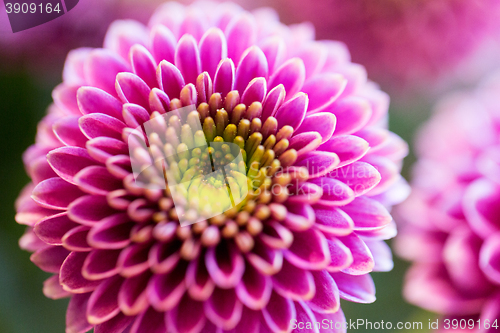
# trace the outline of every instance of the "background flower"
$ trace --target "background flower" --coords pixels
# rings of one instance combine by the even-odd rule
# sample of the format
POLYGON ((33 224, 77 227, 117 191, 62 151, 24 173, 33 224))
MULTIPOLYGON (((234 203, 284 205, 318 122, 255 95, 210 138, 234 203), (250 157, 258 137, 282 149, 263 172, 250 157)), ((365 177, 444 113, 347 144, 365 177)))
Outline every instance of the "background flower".
POLYGON ((34 253, 31 261, 54 275, 45 282, 44 293, 51 298, 71 297, 67 314, 67 332, 83 332, 95 326, 95 332, 124 331, 165 332, 165 318, 173 331, 215 331, 215 326, 226 330, 251 331, 260 326, 272 331, 287 331, 293 318, 344 320, 338 297, 361 303, 374 301, 374 285, 368 272, 392 269, 391 252, 383 240, 396 234, 388 208, 406 197, 407 187, 398 172, 407 150, 405 142, 387 130, 388 97, 367 79, 363 67, 351 63, 346 48, 338 42, 314 42, 310 25, 287 27, 279 23, 273 11, 263 9, 251 15, 235 5, 200 3, 187 8, 172 2, 157 9, 147 28, 134 21, 114 21, 106 36, 103 49, 80 49, 70 52, 63 72, 64 82, 53 91, 54 104, 39 125, 36 142, 24 155, 25 166, 33 182, 25 188, 17 202, 17 221, 29 227, 19 244, 34 253), (218 134, 228 141, 240 142, 247 157, 247 166, 272 167, 249 174, 264 191, 250 197, 240 211, 230 211, 207 222, 180 228, 168 192, 145 190, 134 185, 125 143, 130 129, 166 111, 195 104, 209 142, 218 134), (272 184, 291 185, 288 190, 275 195, 264 188, 272 184), (284 168, 282 173, 273 172, 280 166, 284 168))
POLYGON ((404 293, 408 301, 432 311, 454 318, 477 319, 493 321, 500 318, 499 277, 498 254, 500 248, 498 218, 500 204, 499 169, 499 100, 500 78, 498 74, 484 82, 473 92, 457 93, 446 98, 438 104, 435 114, 420 132, 417 143, 417 153, 419 160, 414 169, 413 192, 409 199, 399 208, 398 213, 408 223, 402 226, 396 243, 399 254, 414 263, 407 275, 404 293))

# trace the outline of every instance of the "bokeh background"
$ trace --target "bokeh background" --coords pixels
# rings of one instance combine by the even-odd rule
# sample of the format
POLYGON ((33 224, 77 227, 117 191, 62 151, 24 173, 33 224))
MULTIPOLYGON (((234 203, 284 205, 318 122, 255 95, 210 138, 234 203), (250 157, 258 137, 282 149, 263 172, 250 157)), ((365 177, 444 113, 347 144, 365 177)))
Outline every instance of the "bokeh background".
MULTIPOLYGON (((0 7, 0 333, 64 332, 65 310, 68 303, 63 300, 55 301, 45 298, 42 292, 42 282, 50 275, 43 272, 30 262, 28 253, 19 249, 18 241, 25 228, 14 221, 14 202, 19 192, 29 180, 24 170, 21 157, 24 150, 33 142, 37 123, 43 116, 47 107, 51 102, 51 91, 61 80, 61 73, 65 55, 70 49, 80 46, 99 46, 108 23, 117 18, 133 16, 144 22, 153 9, 156 1, 141 2, 140 7, 133 1, 110 1, 109 5, 100 9, 91 7, 95 0, 80 0, 80 4, 72 11, 55 21, 47 23, 40 31, 35 28, 21 33, 19 41, 30 40, 26 45, 16 44, 8 27, 4 7, 0 7)), ((344 302, 342 306, 347 318, 354 320, 361 318, 372 322, 389 321, 393 323, 420 321, 424 323, 424 329, 417 332, 426 332, 427 322, 435 318, 434 314, 425 312, 405 303, 401 294, 404 273, 408 264, 396 258, 393 272, 373 274, 377 289, 377 302, 367 305, 344 302)), ((436 98, 446 90, 473 83, 472 81, 438 89, 439 93, 425 93, 418 91, 395 92, 392 97, 393 102, 390 111, 390 129, 411 144, 418 126, 428 118, 436 98)), ((282 1, 261 1, 243 4, 248 9, 261 5, 275 6, 286 23, 294 23, 299 19, 290 14, 290 8, 285 8, 282 1)), ((411 164, 415 161, 412 148, 410 154, 405 160, 403 175, 409 180, 411 164)), ((396 85, 383 82, 382 88, 392 94, 396 85)), ((359 330, 365 332, 377 332, 381 330, 359 330)), ((308 6, 314 6, 314 1, 308 2, 308 6)))

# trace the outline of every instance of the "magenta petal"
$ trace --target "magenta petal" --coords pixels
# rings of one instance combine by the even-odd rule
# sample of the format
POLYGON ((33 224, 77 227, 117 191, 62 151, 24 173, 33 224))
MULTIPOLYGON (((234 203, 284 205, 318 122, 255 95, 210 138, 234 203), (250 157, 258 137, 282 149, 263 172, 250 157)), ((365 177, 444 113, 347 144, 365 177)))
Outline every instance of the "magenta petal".
POLYGON ((288 248, 291 244, 293 240, 293 234, 285 227, 279 223, 275 221, 270 221, 264 225, 263 232, 259 235, 259 239, 270 248, 277 249, 284 249, 288 248))
POLYGON ((256 23, 253 16, 246 13, 235 17, 231 20, 225 30, 228 48, 228 57, 234 60, 235 63, 239 63, 241 57, 245 50, 252 45, 255 44, 257 29, 256 23))
POLYGON ((346 319, 343 312, 341 308, 335 313, 331 314, 326 314, 320 313, 313 311, 314 314, 317 321, 321 323, 326 322, 328 323, 328 327, 321 330, 321 333, 347 333, 347 328, 346 319))
POLYGON ((123 141, 111 138, 103 137, 98 137, 87 141, 86 146, 87 151, 90 156, 95 160, 102 163, 107 163, 108 159, 114 156, 128 153, 128 147, 123 141))
POLYGON ((500 206, 497 204, 500 200, 500 186, 486 179, 479 179, 470 184, 463 198, 464 213, 472 230, 482 237, 485 238, 492 234, 500 230, 499 222, 500 210, 500 206))
POLYGON ((185 83, 196 83, 196 78, 201 72, 201 65, 200 56, 196 40, 190 35, 183 35, 179 41, 176 48, 175 57, 175 64, 182 74, 185 81, 185 83))
POLYGON ((67 215, 67 212, 63 212, 43 219, 41 220, 35 225, 34 230, 37 236, 47 244, 56 245, 62 245, 62 238, 66 232, 75 227, 79 225, 70 220, 67 215))
POLYGON ((15 217, 16 222, 30 226, 34 226, 38 221, 42 219, 53 215, 60 212, 58 211, 41 207, 38 203, 33 200, 31 196, 34 187, 32 184, 28 184, 23 190, 20 196, 16 201, 15 208, 16 206, 17 213, 15 217))
POLYGON ((374 230, 383 228, 392 221, 391 215, 383 205, 376 201, 363 196, 362 195, 341 209, 350 216, 354 222, 355 226, 355 230, 374 230))
POLYGON ((118 99, 104 91, 98 88, 90 87, 85 86, 78 89, 77 97, 79 109, 80 109, 82 114, 102 113, 118 119, 123 121, 122 112, 122 103, 118 99))
POLYGON ((33 161, 32 161, 28 171, 30 176, 32 179, 34 184, 37 184, 42 181, 51 178, 56 177, 57 175, 53 168, 50 165, 47 160, 46 156, 41 156, 33 161))
POLYGON ((332 260, 331 261, 326 269, 329 272, 338 272, 352 265, 353 261, 354 261, 353 256, 349 248, 342 243, 339 239, 333 237, 327 240, 329 249, 331 256, 332 260))
POLYGON ((348 235, 353 232, 354 228, 354 223, 348 214, 347 214, 340 209, 334 207, 328 208, 319 206, 321 207, 314 207, 316 222, 315 227, 317 228, 326 235, 331 236, 343 236, 348 235))
POLYGON ((311 204, 317 203, 321 198, 323 194, 322 188, 315 184, 308 182, 298 184, 296 185, 292 185, 289 189, 291 196, 289 197, 287 202, 290 204, 298 204, 298 203, 302 204, 306 203, 311 204))
POLYGON ((162 114, 166 113, 169 109, 170 102, 170 98, 168 96, 164 91, 157 88, 153 88, 150 93, 149 98, 149 105, 150 109, 149 109, 151 113, 156 111, 162 114))
POLYGON ((208 248, 205 257, 206 266, 212 280, 219 286, 224 289, 235 287, 240 281, 245 269, 244 259, 234 246, 227 246, 224 242, 215 247, 208 248))
POLYGON ((130 244, 130 232, 135 223, 130 221, 130 219, 125 213, 112 215, 101 220, 93 226, 88 236, 88 241, 94 248, 109 249, 121 249, 130 244))
POLYGON ((338 287, 340 296, 343 299, 358 303, 371 303, 375 301, 375 286, 373 280, 369 274, 355 276, 338 272, 340 273, 330 273, 338 287))
POLYGON ((115 80, 118 73, 130 71, 130 66, 121 58, 113 52, 103 49, 94 49, 86 59, 84 68, 86 83, 90 86, 101 89, 110 94, 116 97, 115 80))
POLYGON ((154 273, 161 274, 170 272, 176 266, 180 259, 179 249, 180 245, 180 242, 168 242, 163 243, 157 243, 151 248, 148 259, 151 269, 154 273))
POLYGON ((59 276, 56 274, 44 281, 43 292, 45 296, 49 298, 54 300, 64 298, 71 296, 71 293, 68 292, 63 289, 59 282, 59 276))
POLYGON ((81 131, 79 127, 79 115, 74 117, 67 117, 57 120, 53 125, 53 129, 54 133, 59 140, 65 145, 70 146, 84 147, 88 139, 81 131))
POLYGON ((158 275, 154 275, 152 279, 149 281, 147 293, 149 302, 156 310, 165 312, 173 309, 179 302, 186 290, 186 287, 184 277, 187 266, 185 262, 181 262, 176 266, 174 270, 166 274, 158 275))
POLYGON ((85 61, 93 49, 89 48, 82 47, 69 51, 64 64, 63 73, 63 81, 67 84, 76 85, 80 85, 85 84, 84 69, 84 65, 85 61))
POLYGON ((264 123, 267 118, 275 115, 278 109, 284 101, 286 96, 286 93, 283 85, 280 84, 275 87, 269 92, 264 100, 263 105, 262 120, 264 123))
POLYGON ((302 93, 298 93, 290 99, 281 106, 276 112, 275 117, 278 122, 278 127, 281 128, 286 125, 292 126, 294 130, 298 129, 302 123, 305 117, 306 112, 308 103, 308 96, 302 93))
POLYGON ((309 300, 314 297, 316 289, 313 276, 311 272, 305 269, 299 268, 292 263, 286 260, 284 260, 282 268, 278 273, 272 276, 273 286, 274 290, 287 299, 300 300, 309 300))
POLYGON ((93 249, 89 254, 85 260, 82 267, 82 273, 83 277, 89 280, 99 280, 109 278, 117 274, 119 270, 119 267, 117 267, 117 261, 120 254, 120 250, 101 250, 93 249))
POLYGON ((60 269, 62 264, 70 252, 62 246, 47 246, 40 249, 35 252, 30 256, 30 260, 41 269, 47 272, 54 273, 58 273, 60 269))
POLYGON ((90 323, 96 325, 104 323, 119 314, 120 310, 118 306, 117 296, 120 288, 123 283, 123 277, 116 276, 113 278, 108 279, 98 286, 89 299, 87 310, 87 318, 90 323))
POLYGON ((152 333, 165 333, 167 330, 165 320, 165 315, 163 311, 158 312, 151 307, 145 311, 138 315, 131 328, 130 333, 141 333, 145 332, 152 333))
POLYGON ((252 80, 244 91, 241 97, 241 103, 242 103, 248 106, 254 102, 258 102, 262 103, 266 95, 267 89, 267 84, 265 79, 261 77, 252 80))
POLYGON ((394 264, 392 258, 392 252, 390 247, 384 241, 376 240, 363 240, 368 247, 374 259, 375 264, 373 268, 373 272, 387 272, 393 270, 394 264))
POLYGON ((275 292, 273 292, 269 302, 265 309, 261 310, 265 321, 271 332, 289 332, 292 328, 293 320, 296 319, 296 310, 293 301, 289 299, 282 297, 275 292))
POLYGON ((296 310, 296 321, 293 321, 295 329, 291 332, 296 333, 320 333, 319 327, 316 323, 317 321, 315 316, 308 304, 302 301, 299 301, 294 303, 296 310))
POLYGON ((280 271, 283 263, 283 258, 282 251, 278 250, 271 249, 266 246, 260 241, 256 241, 253 251, 247 254, 247 260, 258 270, 263 274, 270 275, 274 274, 280 271))
POLYGON ((149 107, 149 95, 151 88, 144 82, 142 78, 132 73, 119 73, 116 78, 116 88, 118 95, 120 99, 123 103, 133 103, 141 106, 145 108, 149 107))
POLYGON ((296 135, 301 133, 314 131, 320 134, 322 138, 321 144, 328 141, 334 133, 336 124, 336 119, 334 115, 330 113, 324 112, 317 112, 319 113, 312 114, 305 117, 304 120, 298 129, 294 134, 296 135))
POLYGON ((80 226, 75 228, 74 228, 69 231, 63 236, 62 241, 64 247, 72 251, 81 252, 87 252, 91 250, 90 244, 88 246, 87 240, 88 232, 90 231, 90 227, 86 226, 80 226))
POLYGON ((348 134, 351 134, 363 128, 369 120, 372 114, 372 110, 370 104, 364 99, 357 97, 347 97, 337 102, 333 107, 327 109, 337 117, 337 126, 334 135, 336 136, 348 134))
POLYGON ((335 153, 315 151, 304 154, 300 157, 294 165, 300 167, 307 167, 308 171, 311 178, 316 178, 321 177, 329 173, 336 168, 340 161, 338 157, 335 153))
POLYGON ((317 75, 322 69, 326 62, 328 54, 327 49, 321 42, 317 42, 313 41, 305 45, 305 46, 295 55, 303 60, 306 70, 306 77, 309 78, 314 76, 316 79, 317 75))
POLYGON ((47 156, 47 159, 50 165, 53 169, 60 177, 68 182, 75 184, 74 177, 79 171, 86 167, 97 164, 95 162, 84 148, 72 147, 62 147, 51 151, 47 156))
POLYGON ((85 261, 89 253, 79 252, 72 252, 66 259, 62 265, 60 271, 59 281, 65 290, 75 293, 80 294, 89 292, 94 290, 102 281, 91 281, 84 278, 82 274, 82 268, 85 261))
POLYGON ((111 208, 108 204, 105 196, 91 195, 87 195, 73 201, 68 208, 68 215, 70 219, 81 224, 85 225, 92 226, 104 218, 108 217, 117 211, 111 208), (90 206, 93 209, 89 209, 90 206))
MULTIPOLYGON (((371 167, 375 169, 371 172, 359 172, 360 175, 366 174, 365 177, 369 179, 370 175, 373 179, 376 174, 380 175, 380 180, 376 186, 369 191, 368 195, 373 196, 380 194, 386 194, 389 188, 394 185, 397 181, 401 179, 400 170, 400 166, 395 163, 386 157, 369 154, 363 157, 362 161, 367 163, 371 165, 371 167)), ((362 186, 366 189, 368 184, 362 186)))
POLYGON ((230 330, 225 330, 224 333, 264 333, 263 330, 259 331, 259 327, 261 322, 261 311, 253 311, 246 307, 244 307, 241 319, 238 324, 234 329, 230 330))
POLYGON ((192 298, 199 301, 206 301, 211 295, 215 287, 215 284, 212 280, 206 268, 205 261, 204 257, 201 256, 196 259, 192 261, 189 265, 186 275, 186 283, 188 287, 188 292, 191 297, 192 298))
POLYGON ((222 59, 218 66, 215 74, 213 88, 214 86, 214 92, 219 93, 224 97, 229 92, 233 89, 235 78, 235 70, 233 61, 230 59, 222 59))
POLYGON ((135 44, 146 45, 148 40, 148 31, 146 27, 138 21, 130 20, 115 20, 109 27, 104 40, 104 48, 109 49, 123 58, 129 60, 129 49, 135 44))
POLYGON ((317 150, 332 152, 337 154, 340 160, 340 163, 338 167, 342 167, 346 165, 356 161, 365 155, 370 148, 369 144, 363 139, 359 137, 351 135, 342 135, 340 136, 335 136, 326 142, 321 145, 317 150))
POLYGON ((94 333, 123 333, 129 331, 125 331, 130 325, 133 321, 134 317, 130 317, 120 313, 108 321, 107 321, 94 327, 94 333))
POLYGON ((287 214, 284 221, 280 222, 285 226, 292 231, 301 231, 309 229, 315 222, 315 212, 313 208, 308 204, 301 203, 299 204, 290 204, 286 205, 287 209, 287 214))
POLYGON ((239 299, 244 305, 253 310, 260 310, 266 306, 272 293, 273 285, 270 277, 259 272, 251 265, 247 264, 245 269, 245 273, 240 283, 234 288, 239 299))
POLYGON ((500 281, 500 267, 499 263, 500 253, 500 247, 498 246, 499 242, 498 242, 500 234, 491 235, 484 243, 481 248, 480 257, 480 262, 481 268, 488 278, 492 281, 496 282, 500 281))
POLYGON ((23 249, 27 251, 36 251, 46 246, 46 243, 45 243, 41 240, 36 235, 31 227, 27 227, 22 237, 20 238, 19 243, 20 248, 23 249))
POLYGON ((79 125, 82 132, 90 139, 103 136, 117 139, 121 139, 122 135, 122 131, 126 125, 119 120, 113 117, 103 114, 98 113, 96 114, 91 114, 83 116, 79 120, 79 125))
POLYGON ((177 307, 168 313, 168 321, 170 329, 174 332, 183 333, 195 333, 200 332, 204 325, 206 320, 203 308, 203 303, 193 300, 186 294, 180 301, 177 307))
POLYGON ((75 176, 74 180, 77 185, 83 190, 88 193, 92 194, 101 195, 105 195, 111 191, 121 188, 122 181, 112 176, 106 168, 101 166, 91 166, 83 169, 75 176))
POLYGON ((301 91, 305 92, 309 97, 310 102, 309 107, 310 112, 325 111, 329 106, 333 104, 343 91, 345 89, 347 82, 343 75, 337 74, 329 73, 327 74, 317 75, 307 81, 302 88, 301 91))
POLYGON ((125 315, 130 316, 138 315, 140 313, 146 310, 149 305, 147 298, 147 285, 152 275, 149 271, 126 279, 123 284, 122 284, 118 293, 118 304, 120 309, 125 315))
POLYGON ((200 41, 199 47, 200 51, 201 67, 202 71, 206 71, 210 77, 215 77, 216 70, 221 60, 227 58, 227 44, 226 39, 223 33, 219 28, 213 27, 206 31, 200 41))
POLYGON ((50 178, 41 182, 33 189, 32 196, 33 200, 42 206, 46 208, 62 210, 66 209, 70 203, 83 195, 83 192, 81 191, 75 186, 58 177, 50 178))
POLYGON ((66 83, 62 83, 55 88, 52 93, 52 97, 56 106, 65 111, 71 114, 77 115, 77 116, 81 114, 78 105, 76 95, 77 97, 77 91, 80 87, 79 85, 71 86, 66 83))
POLYGON ((293 235, 294 241, 288 250, 284 251, 285 258, 298 267, 304 269, 317 270, 325 268, 331 260, 326 239, 320 231, 313 229, 300 232, 294 232, 293 235))
POLYGON ((174 62, 174 58, 176 43, 176 39, 171 30, 163 25, 155 25, 152 29, 150 36, 150 40, 151 50, 157 64, 164 60, 172 63, 174 62))
POLYGON ((141 106, 135 104, 127 103, 123 105, 123 117, 125 122, 128 126, 132 128, 136 128, 143 125, 145 122, 150 120, 150 116, 147 110, 141 106))
POLYGON ((368 273, 372 271, 375 265, 374 260, 369 248, 361 238, 354 233, 346 236, 340 237, 339 238, 346 247, 348 247, 352 254, 353 259, 353 263, 349 267, 342 270, 342 272, 352 275, 362 275, 368 273))
POLYGON ((184 79, 181 73, 178 68, 171 63, 163 59, 160 63, 157 69, 157 79, 160 85, 160 87, 168 96, 171 100, 175 98, 179 98, 181 89, 184 87, 185 83, 184 79))
POLYGON ((248 86, 249 82, 256 78, 262 78, 267 81, 268 70, 268 66, 266 58, 264 54, 260 48, 256 46, 252 46, 246 50, 237 66, 236 72, 235 83, 235 89, 241 92, 248 86))
POLYGON ((370 164, 363 162, 355 162, 337 169, 333 172, 330 173, 329 177, 336 179, 348 185, 353 191, 355 196, 360 196, 368 192, 379 184, 381 176, 377 169, 370 164))
POLYGON ((269 69, 269 74, 272 75, 282 64, 286 58, 286 45, 284 41, 278 36, 271 36, 265 39, 264 39, 260 46, 266 57, 268 63, 269 69))
POLYGON ((148 257, 152 245, 149 241, 148 243, 139 243, 133 244, 125 248, 120 254, 118 261, 118 265, 120 269, 120 274, 125 277, 130 277, 135 276, 142 273, 150 268, 148 257))
POLYGON ((143 45, 137 44, 131 47, 130 54, 130 59, 134 73, 138 76, 142 78, 147 85, 151 88, 157 87, 158 83, 156 77, 156 62, 150 52, 143 45))
POLYGON ((298 92, 300 91, 304 83, 305 77, 305 69, 303 61, 299 58, 292 58, 279 67, 274 74, 270 77, 269 88, 271 89, 275 87, 280 84, 284 86, 287 96, 286 100, 288 100, 298 92))
POLYGON ((231 330, 237 325, 240 320, 242 315, 243 305, 238 299, 235 293, 234 289, 227 289, 227 290, 216 288, 215 289, 210 299, 204 303, 204 308, 206 316, 211 322, 225 330, 231 330))
POLYGON ((85 315, 89 298, 91 293, 87 293, 85 294, 78 295, 73 295, 70 300, 67 310, 66 315, 66 333, 84 333, 90 330, 93 325, 89 324, 85 315))

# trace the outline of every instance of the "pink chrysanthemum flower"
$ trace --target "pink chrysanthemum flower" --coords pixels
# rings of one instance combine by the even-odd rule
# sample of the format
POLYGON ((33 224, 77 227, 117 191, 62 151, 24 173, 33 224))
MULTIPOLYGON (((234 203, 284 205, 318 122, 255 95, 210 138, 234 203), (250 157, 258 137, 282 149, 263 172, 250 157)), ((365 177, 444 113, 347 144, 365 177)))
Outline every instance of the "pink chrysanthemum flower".
MULTIPOLYGON (((499 222, 500 212, 500 140, 500 110, 499 105, 500 75, 482 84, 475 92, 456 94, 447 98, 440 103, 433 118, 424 126, 417 141, 420 160, 415 168, 412 196, 398 208, 398 216, 407 221, 401 231, 396 243, 398 253, 405 258, 415 262, 407 276, 404 293, 408 301, 424 308, 453 318, 470 319, 481 319, 481 332, 488 331, 484 325, 485 320, 500 325, 500 230, 499 222)), ((476 320, 475 329, 480 328, 476 320)), ((498 331, 491 326, 492 331, 498 331)))
POLYGON ((473 1, 465 0, 382 0, 378 1, 366 0, 323 0, 315 1, 313 6, 304 6, 302 1, 276 0, 283 1, 282 9, 292 21, 310 20, 317 29, 318 37, 339 40, 346 43, 355 61, 365 65, 371 76, 393 88, 425 88, 430 83, 449 75, 490 38, 497 36, 500 11, 500 2, 496 0, 473 1))
POLYGON ((406 197, 407 187, 398 172, 407 150, 405 142, 386 129, 389 97, 366 79, 364 68, 350 62, 346 48, 336 41, 315 42, 309 25, 287 27, 280 23, 272 10, 264 9, 251 14, 232 4, 197 3, 187 7, 169 2, 158 9, 147 27, 133 21, 117 21, 110 26, 102 49, 77 49, 68 55, 61 84, 53 92, 54 103, 39 126, 36 142, 24 155, 25 166, 33 181, 19 196, 16 221, 29 226, 20 243, 23 248, 34 252, 32 262, 54 275, 45 282, 44 293, 51 298, 71 297, 67 313, 67 332, 85 332, 93 327, 96 333, 123 332, 291 332, 294 320, 315 322, 325 319, 332 321, 332 332, 345 332, 339 298, 364 303, 375 301, 371 271, 386 271, 392 268, 391 251, 383 241, 396 235, 389 208, 406 197), (243 205, 201 222, 181 227, 169 190, 140 188, 134 180, 127 144, 130 133, 142 123, 184 106, 192 106, 208 142, 232 142, 240 146, 248 175, 259 187, 250 189, 243 205), (279 185, 284 191, 269 191, 271 185, 279 185))

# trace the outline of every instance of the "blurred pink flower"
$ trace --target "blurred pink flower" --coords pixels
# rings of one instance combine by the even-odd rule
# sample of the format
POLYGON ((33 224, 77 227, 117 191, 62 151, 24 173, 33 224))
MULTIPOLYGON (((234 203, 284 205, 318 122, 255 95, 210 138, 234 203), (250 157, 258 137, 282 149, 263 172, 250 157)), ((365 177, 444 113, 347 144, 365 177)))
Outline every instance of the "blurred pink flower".
POLYGON ((413 191, 409 199, 398 208, 397 215, 407 223, 402 225, 396 243, 397 252, 405 258, 414 262, 407 275, 404 293, 408 301, 424 308, 453 318, 489 320, 492 325, 495 319, 500 326, 500 127, 500 76, 496 75, 479 86, 476 91, 458 93, 443 100, 437 107, 436 113, 421 131, 417 141, 417 153, 419 160, 414 169, 413 191))
MULTIPOLYGON (((156 10, 147 27, 131 20, 114 22, 107 33, 103 49, 76 49, 67 56, 62 82, 53 92, 54 104, 39 125, 36 143, 27 150, 23 159, 32 181, 17 200, 17 222, 28 225, 20 247, 34 252, 31 258, 35 264, 54 275, 45 282, 44 293, 51 298, 71 297, 67 313, 67 332, 84 332, 94 327, 95 332, 174 332, 291 332, 293 320, 344 322, 339 298, 366 304, 375 300, 375 287, 369 272, 392 270, 391 252, 384 240, 395 236, 395 226, 388 209, 406 197, 407 187, 399 172, 407 147, 405 142, 387 129, 388 96, 367 80, 364 68, 350 62, 347 48, 335 41, 314 42, 310 25, 286 26, 279 22, 273 10, 263 9, 250 13, 233 4, 196 3, 188 7, 169 2, 156 10), (167 112, 189 104, 197 108, 193 115, 202 121, 205 140, 238 143, 246 160, 245 169, 258 188, 253 188, 241 207, 201 222, 181 228, 169 190, 144 189, 135 185, 126 141, 132 129, 167 112), (269 191, 271 185, 280 185, 283 191, 269 191)), ((329 332, 346 332, 341 327, 329 332)), ((204 163, 193 157, 195 165, 204 163)))
POLYGON ((276 0, 290 22, 309 20, 317 27, 317 38, 329 38, 345 42, 351 52, 354 61, 363 64, 367 69, 370 76, 398 92, 414 89, 429 89, 429 85, 444 76, 452 74, 468 57, 473 55, 492 36, 498 37, 500 13, 500 0, 484 0, 480 1, 458 0, 318 0, 306 5, 301 0, 276 0))

